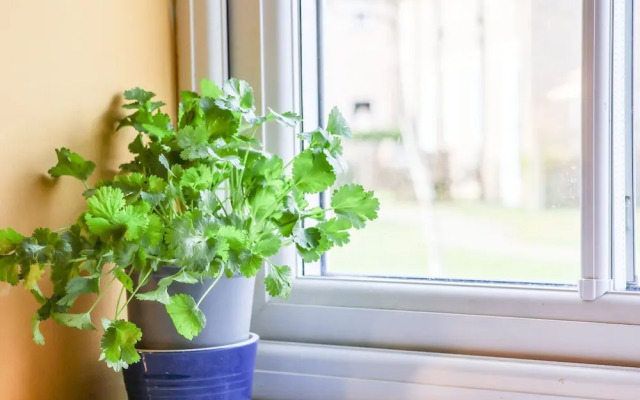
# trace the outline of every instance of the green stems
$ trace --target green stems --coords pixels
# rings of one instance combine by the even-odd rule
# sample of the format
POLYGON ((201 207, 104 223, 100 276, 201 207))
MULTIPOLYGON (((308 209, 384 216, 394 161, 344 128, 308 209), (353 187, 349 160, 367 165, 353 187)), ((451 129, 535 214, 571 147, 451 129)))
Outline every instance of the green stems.
POLYGON ((142 279, 140 279, 138 284, 134 291, 131 294, 126 302, 119 310, 117 308, 116 312, 115 319, 118 319, 119 315, 123 312, 134 297, 141 288, 146 281, 150 275, 152 271, 152 269, 148 269, 148 270, 142 279))
POLYGON ((205 292, 198 301, 196 306, 199 307, 202 302, 209 293, 218 282, 222 276, 224 272, 225 268, 221 266, 217 276, 214 281, 207 289, 205 292))

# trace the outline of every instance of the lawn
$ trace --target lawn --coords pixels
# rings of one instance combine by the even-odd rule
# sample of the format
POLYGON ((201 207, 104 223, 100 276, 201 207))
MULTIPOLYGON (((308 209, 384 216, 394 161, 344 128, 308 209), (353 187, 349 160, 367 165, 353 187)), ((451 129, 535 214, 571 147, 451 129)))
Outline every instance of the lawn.
POLYGON ((580 239, 579 210, 575 208, 535 210, 512 209, 475 202, 440 202, 427 209, 421 208, 417 202, 396 200, 391 196, 382 194, 379 219, 368 225, 366 229, 355 232, 349 245, 332 251, 327 258, 329 272, 335 274, 412 277, 552 283, 575 283, 579 277, 580 239))

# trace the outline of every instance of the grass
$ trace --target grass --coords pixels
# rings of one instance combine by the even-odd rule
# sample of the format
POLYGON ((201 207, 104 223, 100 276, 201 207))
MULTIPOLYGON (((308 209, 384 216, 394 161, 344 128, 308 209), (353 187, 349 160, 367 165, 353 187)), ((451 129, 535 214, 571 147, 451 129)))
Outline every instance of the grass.
POLYGON ((379 219, 369 224, 366 229, 354 233, 348 246, 332 250, 327 259, 329 272, 337 274, 350 274, 379 276, 416 277, 550 283, 575 283, 579 277, 580 242, 579 209, 558 209, 536 210, 511 209, 478 202, 451 202, 437 203, 426 215, 416 202, 397 200, 388 195, 381 198, 381 209, 379 219))

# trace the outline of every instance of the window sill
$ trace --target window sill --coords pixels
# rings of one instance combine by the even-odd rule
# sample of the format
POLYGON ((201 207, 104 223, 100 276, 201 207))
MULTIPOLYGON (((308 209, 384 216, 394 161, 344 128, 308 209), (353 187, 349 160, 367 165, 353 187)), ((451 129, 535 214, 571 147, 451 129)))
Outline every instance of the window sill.
POLYGON ((341 399, 396 400, 425 398, 479 400, 505 398, 523 400, 615 399, 622 400, 636 400, 640 395, 640 369, 634 368, 483 357, 350 347, 279 342, 262 340, 259 346, 254 385, 254 397, 258 399, 324 399, 341 399))

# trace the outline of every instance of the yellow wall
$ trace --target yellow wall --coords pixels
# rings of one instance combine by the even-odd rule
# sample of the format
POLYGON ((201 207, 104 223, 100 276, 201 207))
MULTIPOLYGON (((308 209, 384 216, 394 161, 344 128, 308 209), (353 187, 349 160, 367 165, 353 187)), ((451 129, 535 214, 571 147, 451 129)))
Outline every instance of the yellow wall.
MULTIPOLYGON (((0 0, 0 228, 10 226, 28 235, 37 226, 59 227, 67 225, 82 208, 81 185, 70 178, 53 183, 42 176, 55 162, 54 147, 66 146, 97 162, 98 172, 103 174, 128 158, 126 145, 133 136, 131 132, 112 134, 114 121, 120 116, 121 92, 136 85, 156 92, 175 112, 175 62, 170 0, 0 0)), ((30 316, 37 308, 37 304, 21 290, 0 283, 0 400, 54 400, 125 399, 121 376, 109 370, 99 362, 99 332, 82 332, 57 326, 49 320, 42 327, 47 343, 43 348, 31 341, 30 316)), ((101 311, 111 314, 113 299, 107 298, 101 311)))

